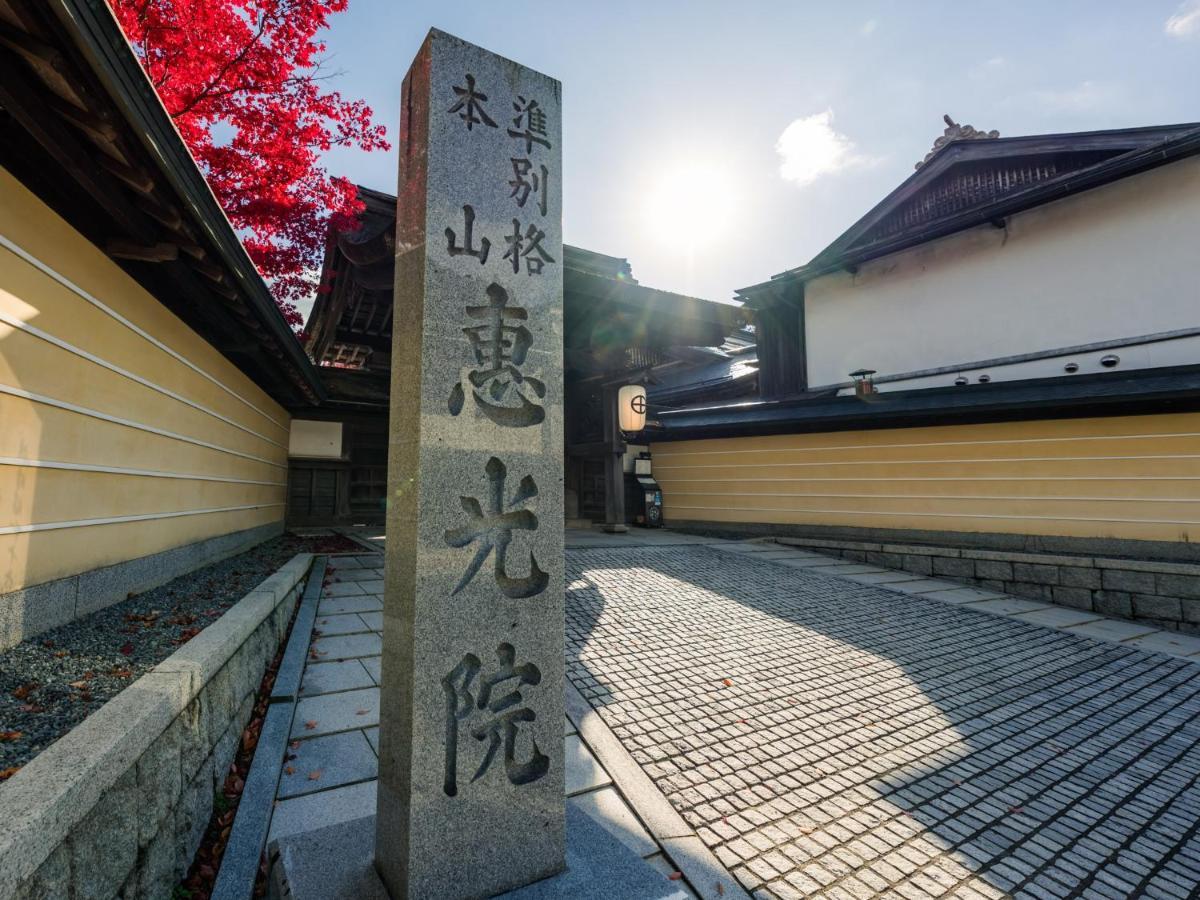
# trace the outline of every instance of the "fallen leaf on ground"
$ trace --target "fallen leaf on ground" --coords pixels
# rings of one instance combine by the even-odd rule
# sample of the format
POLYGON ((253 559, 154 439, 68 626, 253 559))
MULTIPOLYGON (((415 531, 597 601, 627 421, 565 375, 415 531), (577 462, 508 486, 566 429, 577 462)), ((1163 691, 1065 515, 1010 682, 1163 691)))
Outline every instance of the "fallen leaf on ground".
POLYGON ((726 686, 732 686, 733 683, 731 679, 727 678, 725 678, 722 683, 726 686))
POLYGON ((126 656, 131 656, 134 652, 134 648, 131 642, 126 642, 119 650, 120 653, 126 656))
POLYGON ((317 727, 319 723, 314 720, 309 720, 304 723, 305 730, 313 730, 317 727))
POLYGON ((294 750, 299 748, 301 744, 300 740, 295 740, 290 743, 289 747, 294 750))
POLYGON ((24 734, 20 731, 12 730, 10 731, 0 731, 0 742, 13 742, 21 738, 24 734))
POLYGON ((23 700, 28 698, 39 686, 37 682, 32 682, 20 686, 12 691, 12 696, 18 700, 23 700))
POLYGON ((16 767, 11 767, 0 770, 0 783, 10 778, 20 770, 21 766, 14 766, 16 767))
POLYGON ((682 872, 678 871, 674 871, 668 875, 669 880, 675 881, 679 880, 683 878, 682 872))
POLYGON ((360 716, 362 715, 366 715, 370 712, 369 711, 368 709, 360 709, 356 711, 356 715, 360 716))
POLYGON ((130 678, 132 675, 132 671, 127 668, 114 667, 109 673, 110 676, 120 678, 130 678))
POLYGON ((295 770, 293 766, 286 766, 284 772, 289 776, 294 774, 295 770))
POLYGON ((721 882, 717 882, 716 887, 718 895, 724 895, 724 887, 721 882))
POLYGON ((65 657, 69 655, 69 650, 59 650, 54 653, 53 656, 60 659, 65 657))
POLYGON ((308 776, 308 780, 315 781, 320 779, 322 774, 322 770, 315 770, 310 772, 308 776))

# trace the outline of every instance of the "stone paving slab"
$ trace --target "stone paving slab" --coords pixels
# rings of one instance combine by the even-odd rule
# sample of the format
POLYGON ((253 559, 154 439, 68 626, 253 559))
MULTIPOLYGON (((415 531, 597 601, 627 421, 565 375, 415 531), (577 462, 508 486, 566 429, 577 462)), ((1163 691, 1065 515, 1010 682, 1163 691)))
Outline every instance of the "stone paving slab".
POLYGON ((1081 610, 1059 607, 1051 607, 1016 613, 1016 617, 1034 624, 1060 628, 1066 628, 1101 619, 1102 617, 1094 613, 1081 610))
POLYGON ((1097 619, 1097 620, 1072 627, 1072 631, 1077 634, 1104 639, 1122 641, 1134 638, 1143 637, 1158 633, 1158 629, 1139 623, 1108 619, 1097 619))
POLYGON ((358 658, 337 662, 317 663, 310 660, 303 677, 300 696, 307 696, 374 687, 376 682, 358 658))
POLYGON ((381 597, 361 595, 356 597, 345 597, 322 601, 318 607, 318 617, 326 617, 343 613, 363 613, 381 611, 382 607, 381 597))
POLYGON ((713 851, 754 897, 1046 897, 1189 896, 1200 884, 1200 664, 1122 643, 1114 627, 1089 636, 1095 622, 1055 630, 985 607, 992 601, 940 602, 910 591, 959 587, 933 579, 873 586, 759 557, 760 548, 713 554, 710 547, 577 551, 568 556, 567 633, 569 676, 647 775, 697 833, 671 840, 713 851))
POLYGON ((291 734, 293 738, 315 737, 327 733, 377 726, 379 721, 379 699, 377 687, 303 698, 298 701, 291 734))
POLYGON ((565 740, 566 792, 568 796, 612 784, 611 779, 597 761, 578 735, 567 735, 565 740))
POLYGON ((374 814, 376 798, 376 782, 369 781, 290 799, 277 801, 272 816, 268 843, 286 835, 296 834, 374 814))
POLYGON ((341 614, 318 617, 314 624, 314 629, 317 634, 326 636, 370 631, 358 613, 352 613, 341 614))
POLYGON ((1136 647, 1143 650, 1167 653, 1182 656, 1200 656, 1200 637, 1186 635, 1168 631, 1161 631, 1150 634, 1138 636, 1123 642, 1128 646, 1136 647))
POLYGON ((332 583, 326 586, 322 593, 325 598, 334 598, 363 595, 366 592, 363 587, 364 582, 354 581, 346 581, 332 583))
POLYGON ((376 753, 362 731, 349 731, 296 742, 298 746, 289 749, 277 793, 280 798, 292 797, 375 778, 378 766, 376 753))
POLYGON ((322 661, 381 655, 381 634, 373 632, 328 636, 322 636, 313 641, 310 654, 322 661))

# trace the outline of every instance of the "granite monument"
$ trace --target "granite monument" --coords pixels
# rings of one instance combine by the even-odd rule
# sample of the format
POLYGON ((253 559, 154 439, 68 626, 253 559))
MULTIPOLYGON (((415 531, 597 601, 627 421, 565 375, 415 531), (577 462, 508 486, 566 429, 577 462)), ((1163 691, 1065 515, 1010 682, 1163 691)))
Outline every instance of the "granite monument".
POLYGON ((403 82, 396 250, 379 780, 375 864, 393 898, 472 898, 489 896, 551 876, 564 868, 563 388, 562 384, 561 87, 557 81, 435 29, 430 32, 403 82))

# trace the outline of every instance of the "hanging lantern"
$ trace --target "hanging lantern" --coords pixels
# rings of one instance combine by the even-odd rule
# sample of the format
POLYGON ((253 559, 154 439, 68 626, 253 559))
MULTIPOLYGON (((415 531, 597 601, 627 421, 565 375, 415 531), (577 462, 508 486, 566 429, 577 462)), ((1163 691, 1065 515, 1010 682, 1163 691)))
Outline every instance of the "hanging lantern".
POLYGON ((645 427, 647 404, 646 387, 639 385, 627 385, 620 388, 618 394, 618 413, 619 427, 622 432, 633 434, 642 431, 645 427))

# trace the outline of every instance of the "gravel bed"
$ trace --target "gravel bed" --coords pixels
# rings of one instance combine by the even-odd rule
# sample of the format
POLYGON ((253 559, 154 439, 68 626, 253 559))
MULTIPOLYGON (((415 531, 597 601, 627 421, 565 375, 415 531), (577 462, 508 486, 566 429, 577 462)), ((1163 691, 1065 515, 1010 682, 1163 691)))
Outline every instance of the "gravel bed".
POLYGON ((124 688, 187 642, 297 553, 363 553, 363 547, 342 536, 298 536, 287 533, 240 554, 202 568, 68 624, 37 635, 0 653, 0 783, 124 688))

